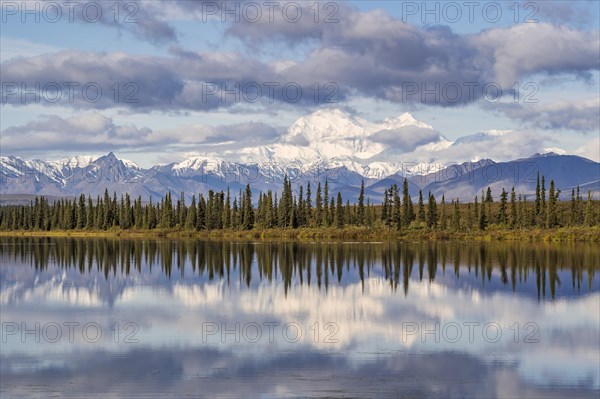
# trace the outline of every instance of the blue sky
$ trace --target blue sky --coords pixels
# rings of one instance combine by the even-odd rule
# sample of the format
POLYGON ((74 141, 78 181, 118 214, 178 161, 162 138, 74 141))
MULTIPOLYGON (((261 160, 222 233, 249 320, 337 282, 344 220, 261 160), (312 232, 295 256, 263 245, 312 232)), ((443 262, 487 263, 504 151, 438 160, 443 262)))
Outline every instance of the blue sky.
MULTIPOLYGON (((540 151, 553 148, 599 160, 600 3, 591 1, 495 2, 415 2, 405 1, 303 2, 279 1, 273 6, 261 1, 116 1, 85 1, 74 9, 72 21, 65 3, 48 1, 2 2, 1 38, 2 106, 1 110, 2 154, 49 159, 104 152, 99 142, 108 141, 115 152, 142 165, 182 159, 189 152, 201 153, 220 140, 217 134, 185 134, 201 126, 212 131, 256 122, 268 132, 257 132, 253 145, 269 145, 278 141, 272 131, 282 132, 300 117, 324 107, 339 107, 373 122, 410 112, 451 140, 484 131, 504 130, 519 136, 514 154, 492 152, 478 155, 510 159, 535 142, 540 151), (103 91, 95 103, 76 89, 70 102, 65 82, 103 91), (303 91, 296 102, 278 88, 267 96, 265 82, 303 91), (209 90, 231 88, 236 84, 250 89, 238 98, 209 90), (39 85, 42 93, 25 95, 16 88, 23 85, 30 90, 39 85), (488 95, 499 86, 504 96, 488 95), (252 91, 257 85, 264 91, 260 96, 252 91), (56 86, 64 90, 56 101, 58 94, 52 91, 56 86), (329 93, 335 102, 322 102, 329 93), (103 18, 93 22, 98 9, 103 18), (28 14, 23 7, 41 12, 28 14), (312 95, 318 86, 319 101, 312 95)), ((464 154, 466 160, 477 154, 464 154)))

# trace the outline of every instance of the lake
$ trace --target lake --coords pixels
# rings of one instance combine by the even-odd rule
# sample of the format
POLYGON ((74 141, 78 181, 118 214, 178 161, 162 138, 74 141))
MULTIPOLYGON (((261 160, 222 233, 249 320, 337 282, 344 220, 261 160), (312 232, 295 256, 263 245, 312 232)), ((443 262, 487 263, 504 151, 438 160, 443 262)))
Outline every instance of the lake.
POLYGON ((227 398, 325 397, 538 398, 597 398, 600 392, 600 248, 594 244, 577 243, 561 244, 440 242, 434 243, 378 242, 258 242, 44 238, 0 238, 0 295, 2 330, 0 377, 1 398, 33 397, 142 398, 188 397, 227 398))

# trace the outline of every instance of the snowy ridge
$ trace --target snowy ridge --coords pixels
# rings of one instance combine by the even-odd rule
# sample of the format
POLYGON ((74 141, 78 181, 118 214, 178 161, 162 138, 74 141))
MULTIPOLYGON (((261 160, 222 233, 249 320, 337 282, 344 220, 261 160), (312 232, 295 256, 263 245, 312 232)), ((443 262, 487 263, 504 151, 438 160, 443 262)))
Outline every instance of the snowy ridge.
MULTIPOLYGON (((404 169, 402 163, 398 161, 394 147, 395 135, 403 129, 417 128, 426 130, 431 137, 431 141, 414 147, 413 151, 440 151, 453 144, 437 132, 428 124, 417 120, 408 112, 394 118, 387 118, 380 123, 373 123, 359 117, 350 115, 338 109, 324 109, 300 118, 289 128, 280 143, 267 146, 245 148, 235 155, 237 161, 227 162, 220 154, 206 153, 187 159, 172 166, 172 171, 178 175, 186 175, 210 168, 219 169, 235 167, 235 165, 254 165, 267 174, 285 174, 287 170, 297 169, 305 173, 310 171, 337 168, 345 168, 369 179, 380 179, 404 169), (389 142, 381 142, 381 132, 387 132, 389 142)), ((397 136, 397 143, 403 142, 403 136, 397 136)), ((420 132, 408 132, 414 136, 420 132)))

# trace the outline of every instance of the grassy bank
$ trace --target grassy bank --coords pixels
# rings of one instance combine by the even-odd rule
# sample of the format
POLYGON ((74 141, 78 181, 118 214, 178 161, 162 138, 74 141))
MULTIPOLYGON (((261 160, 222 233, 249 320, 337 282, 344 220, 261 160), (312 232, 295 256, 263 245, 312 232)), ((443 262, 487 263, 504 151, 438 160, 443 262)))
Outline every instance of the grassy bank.
POLYGON ((600 242, 600 226, 592 227, 567 227, 552 229, 525 229, 521 230, 491 229, 484 231, 462 232, 451 231, 409 230, 398 231, 392 230, 361 227, 347 227, 342 229, 325 228, 275 229, 242 231, 226 230, 198 231, 170 229, 138 230, 127 230, 117 229, 93 231, 89 230, 47 231, 0 231, 0 236, 59 237, 111 237, 134 238, 158 238, 217 239, 285 239, 302 241, 319 239, 328 240, 364 240, 368 241, 385 240, 454 240, 477 241, 553 241, 558 242, 575 241, 600 242))

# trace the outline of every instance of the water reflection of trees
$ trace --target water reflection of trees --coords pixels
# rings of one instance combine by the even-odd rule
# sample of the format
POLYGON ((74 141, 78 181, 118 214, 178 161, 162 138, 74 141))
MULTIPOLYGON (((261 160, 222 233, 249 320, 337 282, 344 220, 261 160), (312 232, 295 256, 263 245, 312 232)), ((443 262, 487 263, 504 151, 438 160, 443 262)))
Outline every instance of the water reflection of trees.
POLYGON ((434 281, 439 274, 453 273, 458 279, 463 274, 477 277, 483 286, 498 278, 503 285, 509 285, 514 289, 534 277, 538 298, 555 297, 557 286, 562 285, 558 272, 570 269, 573 289, 579 292, 583 286, 591 289, 595 274, 600 268, 600 250, 590 244, 552 244, 431 242, 415 243, 388 242, 384 243, 306 243, 272 242, 262 243, 215 241, 90 239, 13 237, 0 239, 0 253, 3 263, 13 261, 30 263, 33 267, 44 270, 51 264, 66 268, 77 268, 81 274, 99 270, 107 279, 109 275, 139 273, 146 268, 151 271, 158 267, 169 278, 176 272, 183 277, 186 272, 212 279, 226 279, 229 284, 232 278, 239 278, 243 284, 250 285, 252 279, 282 280, 287 292, 295 278, 301 284, 315 284, 326 289, 333 280, 341 282, 345 274, 357 275, 364 286, 364 281, 375 270, 383 275, 394 291, 400 286, 406 295, 409 288, 409 281, 416 267, 418 279, 434 281))

